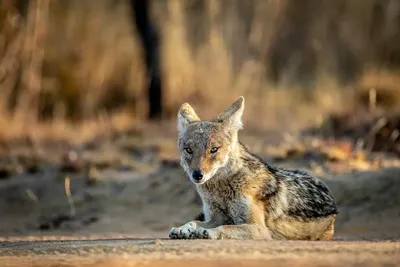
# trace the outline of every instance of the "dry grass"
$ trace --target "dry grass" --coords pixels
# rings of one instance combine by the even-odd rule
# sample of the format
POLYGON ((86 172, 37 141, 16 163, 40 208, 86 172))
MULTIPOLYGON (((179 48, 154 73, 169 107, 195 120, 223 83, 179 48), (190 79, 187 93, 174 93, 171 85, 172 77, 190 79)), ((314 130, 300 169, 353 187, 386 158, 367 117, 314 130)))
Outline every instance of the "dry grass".
MULTIPOLYGON (((290 0, 269 1, 257 0, 246 1, 234 0, 227 6, 225 1, 203 0, 172 1, 153 1, 152 13, 160 31, 165 113, 167 118, 174 118, 178 107, 185 101, 191 102, 203 117, 208 118, 223 110, 228 104, 240 95, 245 95, 247 102, 246 123, 249 128, 281 128, 289 131, 320 122, 328 113, 352 110, 358 98, 363 102, 364 88, 393 89, 397 86, 399 57, 398 44, 400 37, 398 26, 400 6, 396 1, 367 0, 363 1, 330 1, 308 0, 301 2, 290 0), (361 98, 357 93, 361 89, 361 98)), ((130 19, 127 1, 100 0, 96 2, 75 0, 66 1, 31 0, 26 17, 11 8, 13 0, 3 1, 0 14, 0 123, 8 126, 0 131, 5 138, 30 134, 47 138, 54 136, 70 139, 84 139, 107 128, 102 121, 112 121, 112 127, 123 128, 146 119, 146 84, 141 47, 130 19)), ((394 97, 394 103, 387 104, 394 107, 399 101, 394 97)))

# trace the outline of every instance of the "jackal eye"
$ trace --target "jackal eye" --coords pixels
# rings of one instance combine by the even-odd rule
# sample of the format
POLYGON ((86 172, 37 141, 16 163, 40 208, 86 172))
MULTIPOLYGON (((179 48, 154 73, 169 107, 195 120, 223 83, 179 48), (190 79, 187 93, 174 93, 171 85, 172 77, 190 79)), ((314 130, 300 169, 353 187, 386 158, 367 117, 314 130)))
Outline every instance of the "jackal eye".
POLYGON ((211 148, 210 152, 212 153, 216 153, 217 152, 219 148, 218 147, 215 147, 211 148))
POLYGON ((193 152, 191 148, 185 148, 186 153, 190 154, 194 153, 193 152))

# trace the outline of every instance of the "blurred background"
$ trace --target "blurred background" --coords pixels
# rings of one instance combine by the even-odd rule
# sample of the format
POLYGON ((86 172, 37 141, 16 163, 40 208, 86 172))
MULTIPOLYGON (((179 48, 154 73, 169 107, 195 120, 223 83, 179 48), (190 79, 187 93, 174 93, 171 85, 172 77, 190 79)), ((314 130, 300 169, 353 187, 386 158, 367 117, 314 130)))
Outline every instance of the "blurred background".
POLYGON ((243 94, 246 100, 242 138, 250 149, 272 163, 280 166, 304 168, 324 179, 332 189, 341 210, 337 225, 339 239, 388 239, 400 237, 400 197, 395 188, 399 186, 400 118, 397 113, 400 107, 400 1, 396 0, 130 0, 57 0, 2 0, 0 8, 0 211, 0 232, 1 236, 144 235, 166 236, 170 227, 192 220, 201 210, 200 200, 180 167, 176 145, 176 114, 181 104, 189 101, 202 119, 211 119, 243 94))

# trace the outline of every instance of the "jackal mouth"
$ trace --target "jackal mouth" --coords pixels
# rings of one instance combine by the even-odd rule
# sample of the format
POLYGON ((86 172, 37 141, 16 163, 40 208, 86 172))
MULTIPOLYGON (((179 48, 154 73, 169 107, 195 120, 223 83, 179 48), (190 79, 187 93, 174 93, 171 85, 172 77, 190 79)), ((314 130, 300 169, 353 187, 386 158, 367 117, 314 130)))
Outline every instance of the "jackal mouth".
POLYGON ((202 184, 206 182, 206 179, 197 180, 195 181, 192 179, 191 179, 194 184, 202 184))

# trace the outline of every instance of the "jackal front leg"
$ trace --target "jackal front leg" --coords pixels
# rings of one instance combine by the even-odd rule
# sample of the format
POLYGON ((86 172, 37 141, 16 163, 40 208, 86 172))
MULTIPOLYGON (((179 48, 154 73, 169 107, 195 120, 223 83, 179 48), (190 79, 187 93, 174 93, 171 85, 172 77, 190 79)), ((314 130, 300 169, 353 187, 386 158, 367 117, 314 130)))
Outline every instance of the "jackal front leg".
POLYGON ((215 228, 209 229, 203 229, 199 226, 195 231, 195 238, 202 239, 232 239, 247 240, 245 239, 271 240, 271 234, 269 230, 265 225, 251 224, 243 224, 239 225, 225 225, 219 226, 215 228))
POLYGON ((266 227, 264 209, 262 205, 256 203, 250 196, 239 200, 231 206, 232 213, 237 214, 233 219, 234 224, 225 225, 221 224, 215 228, 207 229, 197 227, 195 231, 195 238, 208 239, 254 239, 271 240, 271 235, 270 230, 266 227))

